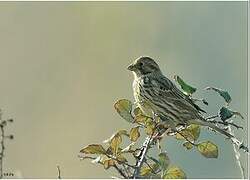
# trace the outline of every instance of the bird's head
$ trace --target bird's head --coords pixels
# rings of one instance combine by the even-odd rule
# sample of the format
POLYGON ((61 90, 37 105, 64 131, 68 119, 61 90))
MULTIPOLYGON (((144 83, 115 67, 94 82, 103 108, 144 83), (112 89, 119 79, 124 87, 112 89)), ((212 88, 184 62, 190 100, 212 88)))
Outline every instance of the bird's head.
POLYGON ((143 75, 147 75, 148 74, 157 72, 161 72, 159 67, 157 63, 151 58, 147 56, 142 56, 138 58, 133 62, 135 63, 133 63, 127 67, 127 69, 133 72, 139 77, 143 75))

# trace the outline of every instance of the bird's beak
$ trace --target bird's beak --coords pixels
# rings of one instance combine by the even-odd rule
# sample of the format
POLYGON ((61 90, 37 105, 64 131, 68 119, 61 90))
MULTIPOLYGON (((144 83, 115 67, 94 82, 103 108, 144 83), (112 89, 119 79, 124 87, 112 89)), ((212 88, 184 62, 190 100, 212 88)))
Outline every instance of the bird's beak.
POLYGON ((127 68, 128 70, 133 71, 134 69, 134 64, 130 64, 127 68))

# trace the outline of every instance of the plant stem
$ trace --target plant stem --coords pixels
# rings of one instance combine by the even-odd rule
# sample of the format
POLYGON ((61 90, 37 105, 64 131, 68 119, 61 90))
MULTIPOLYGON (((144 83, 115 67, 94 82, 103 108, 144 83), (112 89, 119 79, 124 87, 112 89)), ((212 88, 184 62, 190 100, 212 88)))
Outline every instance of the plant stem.
POLYGON ((127 179, 128 178, 124 172, 115 164, 113 167, 117 170, 122 177, 127 179))
POLYGON ((58 174, 58 179, 61 179, 61 175, 60 166, 57 166, 58 174))
POLYGON ((0 136, 1 139, 0 144, 1 144, 0 159, 0 179, 4 178, 3 177, 3 160, 5 147, 4 142, 5 133, 4 132, 4 125, 2 123, 2 115, 0 111, 0 126, 1 136, 0 134, 1 138, 0 136))
MULTIPOLYGON (((245 179, 245 170, 243 166, 241 161, 240 160, 240 153, 238 149, 237 147, 236 149, 236 146, 233 142, 232 146, 233 144, 233 148, 235 155, 236 161, 239 167, 241 173, 242 179, 245 179)), ((234 135, 234 132, 232 130, 230 125, 228 125, 228 130, 230 134, 234 135)))
POLYGON ((135 179, 139 177, 140 171, 143 164, 145 160, 147 152, 149 148, 152 141, 152 135, 150 136, 148 136, 145 140, 143 144, 143 147, 139 157, 140 157, 136 164, 136 167, 133 175, 133 179, 135 179))

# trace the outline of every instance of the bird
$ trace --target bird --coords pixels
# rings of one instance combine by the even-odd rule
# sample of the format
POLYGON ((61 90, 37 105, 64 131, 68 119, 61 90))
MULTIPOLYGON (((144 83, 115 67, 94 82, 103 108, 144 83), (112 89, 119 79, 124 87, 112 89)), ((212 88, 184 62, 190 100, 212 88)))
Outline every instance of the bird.
POLYGON ((212 123, 206 120, 203 116, 204 111, 197 105, 193 101, 190 97, 177 88, 175 84, 171 80, 164 76, 159 66, 154 59, 148 56, 141 56, 126 68, 132 72, 134 76, 133 85, 133 93, 135 101, 138 106, 143 113, 144 114, 154 119, 158 116, 162 123, 163 122, 168 124, 173 131, 178 132, 176 127, 179 125, 184 125, 188 126, 194 124, 209 127, 222 134, 229 138, 233 138, 234 136, 212 123))

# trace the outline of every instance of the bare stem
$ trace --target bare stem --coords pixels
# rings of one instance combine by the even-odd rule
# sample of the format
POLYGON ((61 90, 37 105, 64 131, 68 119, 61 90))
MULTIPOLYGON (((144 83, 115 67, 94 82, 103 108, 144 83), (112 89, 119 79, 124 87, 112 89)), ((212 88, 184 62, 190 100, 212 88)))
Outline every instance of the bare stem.
POLYGON ((220 124, 227 126, 231 125, 232 126, 236 127, 238 129, 243 129, 243 127, 231 122, 226 122, 213 120, 208 122, 220 124))
POLYGON ((114 167, 123 178, 127 179, 128 178, 124 172, 115 164, 113 167, 114 167))
POLYGON ((145 160, 146 156, 147 153, 151 143, 153 139, 152 140, 152 135, 150 136, 148 136, 145 140, 143 144, 143 147, 140 154, 139 159, 136 164, 136 167, 133 175, 133 179, 135 179, 139 177, 140 171, 143 164, 145 160))
POLYGON ((58 175, 58 179, 61 179, 61 173, 60 166, 57 166, 58 175))
POLYGON ((196 146, 198 145, 188 139, 185 135, 181 134, 183 133, 179 131, 177 132, 187 141, 194 146, 196 146))
MULTIPOLYGON (((240 153, 238 149, 237 147, 236 149, 236 146, 233 142, 233 148, 235 155, 236 161, 239 167, 241 173, 242 179, 243 179, 247 178, 245 176, 245 170, 243 166, 241 161, 240 160, 240 153)), ((234 132, 232 130, 230 125, 228 125, 228 130, 230 134, 234 135, 234 132)))
POLYGON ((0 144, 1 144, 0 159, 0 178, 3 178, 3 160, 5 147, 4 142, 5 133, 4 132, 4 127, 2 123, 2 119, 1 112, 0 113, 0 129, 1 133, 0 137, 1 135, 1 139, 0 144))
POLYGON ((208 120, 210 119, 214 119, 220 116, 218 115, 212 115, 214 116, 210 116, 204 119, 208 120))

